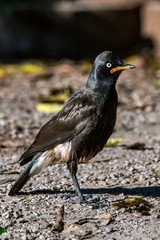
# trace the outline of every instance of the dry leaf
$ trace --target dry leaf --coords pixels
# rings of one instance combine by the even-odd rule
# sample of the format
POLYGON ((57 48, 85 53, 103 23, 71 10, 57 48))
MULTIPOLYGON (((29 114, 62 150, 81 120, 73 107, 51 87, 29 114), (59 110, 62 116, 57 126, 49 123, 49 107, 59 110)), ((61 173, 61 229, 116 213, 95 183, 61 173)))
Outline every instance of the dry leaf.
POLYGON ((57 209, 57 219, 52 230, 54 231, 58 231, 59 232, 63 231, 64 227, 63 216, 64 218, 64 205, 63 205, 57 209))
POLYGON ((123 208, 127 208, 131 207, 138 206, 143 203, 145 203, 149 204, 149 201, 144 200, 143 198, 137 197, 130 197, 132 198, 127 198, 119 202, 115 203, 114 203, 111 205, 116 207, 123 208))
POLYGON ((154 207, 150 204, 145 202, 141 204, 139 204, 141 205, 137 207, 136 210, 143 215, 148 215, 151 208, 152 207, 154 207))
POLYGON ((71 236, 71 235, 85 237, 83 236, 89 235, 91 238, 90 234, 92 234, 92 230, 93 232, 95 228, 108 225, 113 219, 112 215, 109 213, 107 214, 96 215, 95 217, 91 218, 86 218, 80 219, 77 221, 71 224, 68 228, 63 231, 63 234, 71 236))
POLYGON ((63 234, 66 235, 71 236, 69 237, 74 236, 82 237, 89 236, 91 233, 92 235, 92 225, 89 223, 87 223, 84 225, 71 224, 68 228, 63 231, 63 234))
POLYGON ((19 141, 15 141, 13 142, 10 140, 5 140, 7 141, 0 142, 0 148, 15 148, 19 146, 20 146, 20 142, 19 141))
POLYGON ((145 144, 146 143, 140 142, 136 142, 132 144, 127 146, 127 149, 140 149, 144 148, 145 144))
MULTIPOLYGON (((155 76, 158 78, 160 78, 160 69, 157 69, 155 72, 155 76)), ((160 81, 160 80, 159 79, 159 81, 160 81)))
POLYGON ((107 214, 103 214, 95 216, 95 218, 98 218, 99 219, 97 223, 98 223, 98 226, 107 225, 111 223, 112 220, 113 222, 113 218, 111 214, 109 213, 107 214))

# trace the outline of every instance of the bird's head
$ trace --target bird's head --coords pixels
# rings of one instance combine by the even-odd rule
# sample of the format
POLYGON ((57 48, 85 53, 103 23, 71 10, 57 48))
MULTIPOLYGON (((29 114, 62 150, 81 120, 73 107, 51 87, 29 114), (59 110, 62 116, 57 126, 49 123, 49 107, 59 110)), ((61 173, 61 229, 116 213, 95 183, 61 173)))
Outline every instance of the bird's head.
POLYGON ((120 74, 123 70, 136 68, 135 67, 135 66, 128 64, 124 64, 122 60, 110 51, 105 51, 98 55, 95 60, 92 67, 88 80, 84 88, 84 92, 87 94, 91 95, 93 100, 99 102, 99 105, 103 105, 106 100, 108 97, 113 95, 112 92, 115 91, 115 85, 118 78, 120 74))
POLYGON ((90 89, 90 87, 92 88, 97 87, 97 84, 102 86, 109 85, 115 85, 117 79, 122 71, 127 69, 131 69, 135 68, 135 66, 128 64, 126 64, 118 57, 111 51, 107 51, 103 52, 97 56, 93 64, 93 66, 87 84, 90 89))
POLYGON ((122 71, 128 69, 132 69, 136 67, 134 66, 129 64, 125 64, 122 60, 110 51, 105 51, 98 55, 93 65, 94 71, 96 75, 97 80, 108 81, 117 80, 118 77, 122 71))

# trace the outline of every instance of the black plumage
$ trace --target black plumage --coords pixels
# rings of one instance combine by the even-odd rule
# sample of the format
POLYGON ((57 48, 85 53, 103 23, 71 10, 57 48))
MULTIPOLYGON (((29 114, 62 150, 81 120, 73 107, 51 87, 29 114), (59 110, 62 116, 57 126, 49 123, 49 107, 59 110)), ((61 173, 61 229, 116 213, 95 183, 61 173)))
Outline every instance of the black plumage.
POLYGON ((46 167, 53 164, 56 161, 60 160, 67 165, 76 188, 76 190, 81 202, 84 201, 76 176, 77 168, 78 163, 88 161, 100 151, 102 150, 106 142, 112 133, 115 124, 118 99, 115 84, 122 70, 134 68, 133 65, 124 64, 122 60, 115 55, 110 51, 105 51, 97 56, 95 60, 87 82, 83 90, 72 96, 70 100, 68 100, 61 111, 56 114, 41 128, 34 141, 25 153, 20 158, 20 165, 23 165, 29 162, 28 165, 19 177, 9 193, 9 195, 13 195, 19 192, 20 190, 30 177, 42 171, 46 167))

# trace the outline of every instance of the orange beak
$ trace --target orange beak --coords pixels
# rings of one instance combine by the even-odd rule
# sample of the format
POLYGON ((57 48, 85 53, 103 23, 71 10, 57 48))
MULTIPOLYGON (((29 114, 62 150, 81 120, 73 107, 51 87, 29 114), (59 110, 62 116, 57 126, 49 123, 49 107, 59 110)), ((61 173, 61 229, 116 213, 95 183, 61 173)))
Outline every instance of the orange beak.
POLYGON ((125 64, 121 66, 118 66, 114 68, 111 69, 110 72, 112 74, 117 71, 125 70, 128 69, 132 69, 136 67, 134 65, 126 64, 125 64))

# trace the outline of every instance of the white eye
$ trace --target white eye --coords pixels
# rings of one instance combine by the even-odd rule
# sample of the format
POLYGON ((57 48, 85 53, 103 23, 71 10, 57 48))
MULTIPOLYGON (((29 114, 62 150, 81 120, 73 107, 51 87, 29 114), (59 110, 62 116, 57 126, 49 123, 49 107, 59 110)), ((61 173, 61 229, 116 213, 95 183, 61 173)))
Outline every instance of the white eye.
POLYGON ((112 64, 108 62, 106 65, 108 68, 111 68, 112 64))

